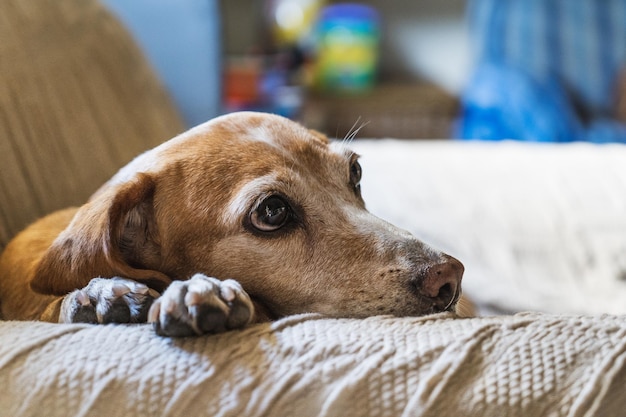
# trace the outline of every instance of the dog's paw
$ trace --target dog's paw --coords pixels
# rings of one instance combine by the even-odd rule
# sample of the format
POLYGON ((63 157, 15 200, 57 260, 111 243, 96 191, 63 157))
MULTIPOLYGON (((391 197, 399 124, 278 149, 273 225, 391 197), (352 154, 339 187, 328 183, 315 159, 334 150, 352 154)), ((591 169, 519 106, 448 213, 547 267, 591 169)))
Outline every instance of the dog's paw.
POLYGON ((244 327, 252 321, 254 314, 254 308, 250 298, 237 281, 230 279, 222 281, 201 274, 197 274, 186 281, 174 281, 165 291, 162 296, 153 303, 149 315, 149 321, 153 323, 156 333, 160 335, 177 337, 217 333, 244 327))
POLYGON ((148 313, 150 307, 159 294, 145 285, 131 280, 116 277, 111 279, 101 278, 93 278, 87 286, 82 289, 74 291, 66 296, 62 302, 59 323, 142 323, 147 321, 148 313))

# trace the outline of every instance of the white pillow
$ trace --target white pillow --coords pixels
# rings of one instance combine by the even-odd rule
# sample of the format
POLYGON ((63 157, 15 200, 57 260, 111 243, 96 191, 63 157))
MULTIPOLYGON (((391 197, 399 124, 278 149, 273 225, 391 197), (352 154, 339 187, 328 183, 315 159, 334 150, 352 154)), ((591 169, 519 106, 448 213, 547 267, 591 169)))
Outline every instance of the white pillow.
POLYGON ((363 175, 362 188, 367 207, 375 214, 410 231, 427 242, 459 258, 466 266, 463 288, 483 311, 515 311, 530 310, 559 313, 607 313, 626 314, 626 145, 546 144, 507 142, 357 140, 350 146, 362 156, 363 175))

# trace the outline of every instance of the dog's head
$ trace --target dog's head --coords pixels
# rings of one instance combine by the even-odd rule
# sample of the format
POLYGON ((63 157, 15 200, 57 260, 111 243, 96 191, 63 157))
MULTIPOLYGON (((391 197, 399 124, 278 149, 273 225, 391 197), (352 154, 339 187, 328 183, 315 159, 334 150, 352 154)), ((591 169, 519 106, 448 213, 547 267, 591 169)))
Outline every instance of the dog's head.
POLYGON ((160 289, 172 279, 185 279, 198 272, 223 279, 233 278, 239 281, 250 296, 274 317, 303 312, 318 312, 333 316, 362 317, 376 314, 417 315, 453 309, 459 297, 463 266, 459 261, 429 247, 409 234, 375 217, 366 210, 360 191, 361 168, 356 155, 338 143, 331 143, 322 135, 281 117, 254 113, 236 113, 215 119, 191 130, 136 158, 100 189, 78 213, 44 258, 32 286, 40 292, 62 294, 85 285, 92 277, 118 275, 146 282, 160 289))

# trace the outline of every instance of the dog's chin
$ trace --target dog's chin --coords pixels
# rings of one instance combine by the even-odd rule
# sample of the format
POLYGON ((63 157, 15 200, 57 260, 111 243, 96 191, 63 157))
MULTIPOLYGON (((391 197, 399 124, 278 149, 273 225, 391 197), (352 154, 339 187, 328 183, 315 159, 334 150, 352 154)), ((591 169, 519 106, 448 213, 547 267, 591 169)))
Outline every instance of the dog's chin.
POLYGON ((361 319, 369 317, 383 315, 399 317, 416 317, 444 313, 451 313, 456 314, 461 298, 460 288, 450 299, 446 304, 412 292, 406 292, 404 297, 385 300, 379 300, 373 297, 358 302, 354 299, 339 301, 335 299, 331 304, 328 300, 308 304, 304 303, 286 310, 283 304, 271 303, 261 303, 255 298, 255 305, 262 306, 266 316, 275 319, 295 314, 310 313, 317 313, 326 317, 337 318, 350 318, 361 319))
POLYGON ((420 297, 416 300, 413 296, 411 300, 407 300, 405 304, 386 309, 380 309, 372 315, 392 315, 398 317, 418 317, 448 312, 455 313, 458 300, 457 298, 444 305, 437 303, 432 300, 420 297))
POLYGON ((424 316, 436 314, 447 313, 451 313, 456 314, 456 303, 450 305, 445 308, 441 308, 436 306, 432 306, 428 308, 421 310, 402 315, 403 316, 419 317, 424 316))
POLYGON ((416 317, 436 314, 445 313, 450 313, 457 314, 457 307, 462 294, 458 291, 448 303, 444 305, 439 304, 428 299, 422 299, 418 306, 408 307, 404 312, 400 312, 400 314, 392 314, 396 316, 407 316, 416 317))

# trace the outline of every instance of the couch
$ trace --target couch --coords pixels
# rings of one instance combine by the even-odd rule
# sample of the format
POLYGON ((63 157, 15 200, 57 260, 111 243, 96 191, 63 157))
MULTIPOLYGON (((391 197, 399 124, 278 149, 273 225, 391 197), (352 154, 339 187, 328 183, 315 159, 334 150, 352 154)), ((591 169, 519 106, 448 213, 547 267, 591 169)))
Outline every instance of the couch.
MULTIPOLYGON (((624 279, 626 184, 625 147, 576 144, 558 146, 503 143, 377 140, 356 140, 351 145, 363 155, 363 191, 371 210, 463 260, 467 268, 464 286, 484 316, 462 319, 450 313, 408 318, 329 319, 315 314, 304 314, 221 334, 192 338, 158 338, 149 325, 95 325, 0 321, 0 416, 437 416, 620 415, 626 404, 626 333, 624 279)), ((1 0, 0 5, 0 147, 0 245, 38 216, 62 207, 81 203, 112 173, 138 153, 180 132, 184 126, 163 88, 124 27, 96 0, 1 0)))

